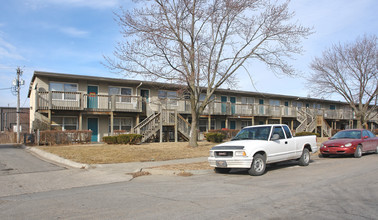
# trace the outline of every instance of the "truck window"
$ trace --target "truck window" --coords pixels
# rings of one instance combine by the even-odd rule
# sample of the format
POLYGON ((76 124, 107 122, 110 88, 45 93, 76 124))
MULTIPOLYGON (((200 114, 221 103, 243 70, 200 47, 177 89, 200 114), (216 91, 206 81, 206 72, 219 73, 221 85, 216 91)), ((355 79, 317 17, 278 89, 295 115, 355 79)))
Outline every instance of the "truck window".
POLYGON ((274 134, 278 134, 279 135, 279 139, 285 139, 285 137, 284 133, 282 129, 282 127, 277 127, 279 126, 273 128, 272 137, 274 134))
POLYGON ((283 126, 286 136, 289 140, 290 137, 291 139, 292 137, 291 133, 288 127, 287 126, 283 126))

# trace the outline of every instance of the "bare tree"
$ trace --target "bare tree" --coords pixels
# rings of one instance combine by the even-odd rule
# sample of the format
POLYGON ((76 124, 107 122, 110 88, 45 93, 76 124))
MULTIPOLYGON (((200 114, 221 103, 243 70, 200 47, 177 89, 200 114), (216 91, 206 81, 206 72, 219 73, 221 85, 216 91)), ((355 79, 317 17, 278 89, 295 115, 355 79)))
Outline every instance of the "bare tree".
POLYGON ((294 70, 286 61, 294 54, 302 52, 301 40, 311 34, 311 29, 307 28, 290 21, 295 15, 288 10, 289 1, 278 4, 275 0, 272 4, 269 0, 138 0, 144 5, 131 11, 124 10, 116 15, 124 37, 124 42, 119 42, 114 52, 115 59, 104 57, 112 70, 123 72, 126 76, 141 75, 153 80, 164 80, 183 85, 190 95, 192 121, 190 142, 190 146, 197 146, 197 124, 200 115, 208 104, 212 101, 211 97, 215 90, 225 83, 235 85, 237 70, 244 66, 248 60, 256 59, 263 62, 276 73, 293 74, 294 70), (205 98, 200 100, 201 93, 205 98))
POLYGON ((339 44, 335 45, 323 52, 322 57, 316 58, 311 62, 311 67, 314 71, 309 79, 309 83, 312 89, 317 92, 317 95, 337 94, 341 95, 354 111, 357 118, 357 127, 360 128, 370 119, 377 115, 378 83, 378 59, 377 36, 366 36, 358 38, 355 42, 343 45, 339 44))

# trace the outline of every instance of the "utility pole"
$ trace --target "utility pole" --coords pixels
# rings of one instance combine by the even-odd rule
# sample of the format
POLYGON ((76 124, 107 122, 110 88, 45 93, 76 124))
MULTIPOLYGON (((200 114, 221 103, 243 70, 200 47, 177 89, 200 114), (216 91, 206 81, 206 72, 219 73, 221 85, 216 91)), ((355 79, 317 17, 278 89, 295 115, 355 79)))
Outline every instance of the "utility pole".
POLYGON ((17 108, 16 112, 17 116, 17 143, 20 143, 20 89, 21 85, 24 85, 24 81, 19 77, 22 75, 23 71, 22 71, 19 66, 16 70, 17 70, 17 77, 14 81, 13 84, 15 87, 15 91, 17 94, 17 108))

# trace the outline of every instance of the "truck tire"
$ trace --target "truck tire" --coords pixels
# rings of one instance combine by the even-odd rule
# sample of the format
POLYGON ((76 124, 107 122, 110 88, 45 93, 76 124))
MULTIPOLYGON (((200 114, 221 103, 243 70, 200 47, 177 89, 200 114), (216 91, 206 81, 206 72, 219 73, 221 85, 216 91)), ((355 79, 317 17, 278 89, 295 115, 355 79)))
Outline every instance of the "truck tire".
POLYGON ((225 174, 230 172, 231 168, 223 168, 215 167, 214 170, 215 173, 221 173, 225 174))
POLYGON ((264 156, 260 154, 256 154, 253 158, 252 165, 251 163, 251 167, 248 171, 249 174, 253 176, 259 176, 265 173, 266 163, 265 158, 264 156))
POLYGON ((310 161, 310 154, 308 149, 306 148, 304 148, 301 156, 299 160, 299 165, 302 166, 308 166, 310 161))
POLYGON ((360 158, 362 155, 362 149, 361 145, 358 145, 354 153, 354 157, 356 158, 360 158))

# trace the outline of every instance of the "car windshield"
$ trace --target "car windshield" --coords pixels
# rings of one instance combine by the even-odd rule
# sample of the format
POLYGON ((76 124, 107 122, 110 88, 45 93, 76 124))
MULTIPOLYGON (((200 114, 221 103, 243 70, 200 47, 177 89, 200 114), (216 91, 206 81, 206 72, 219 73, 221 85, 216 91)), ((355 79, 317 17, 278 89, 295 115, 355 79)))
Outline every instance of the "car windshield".
POLYGON ((268 140, 268 139, 270 132, 271 126, 264 126, 260 127, 251 127, 242 129, 232 140, 232 141, 237 140, 268 140))
POLYGON ((332 137, 330 138, 332 139, 360 139, 361 137, 361 131, 341 131, 337 133, 332 137))

